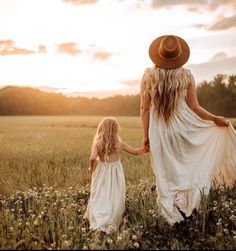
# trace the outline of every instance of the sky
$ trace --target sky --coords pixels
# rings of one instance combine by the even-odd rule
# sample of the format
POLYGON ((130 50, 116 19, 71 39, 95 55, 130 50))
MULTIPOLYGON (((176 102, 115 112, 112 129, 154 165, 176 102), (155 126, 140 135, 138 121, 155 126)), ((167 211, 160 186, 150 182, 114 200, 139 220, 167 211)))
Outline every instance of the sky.
POLYGON ((209 81, 217 74, 236 74, 236 0, 104 0, 0 0, 0 87, 9 85, 20 86, 28 86, 51 92, 57 92, 72 96, 104 97, 119 94, 138 94, 140 87, 140 80, 145 69, 153 65, 148 55, 148 49, 151 42, 158 36, 172 34, 184 38, 190 47, 190 58, 184 66, 192 71, 197 84, 205 80, 209 81))

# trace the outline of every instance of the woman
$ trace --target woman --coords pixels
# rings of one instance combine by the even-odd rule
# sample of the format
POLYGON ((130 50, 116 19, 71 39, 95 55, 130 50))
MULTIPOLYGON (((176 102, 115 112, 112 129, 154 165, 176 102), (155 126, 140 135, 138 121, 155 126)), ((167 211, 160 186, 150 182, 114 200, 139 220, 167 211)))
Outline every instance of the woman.
POLYGON ((182 67, 187 62, 190 52, 187 43, 181 38, 177 36, 168 35, 159 37, 152 42, 149 48, 149 56, 155 65, 151 68, 146 69, 143 76, 141 86, 141 117, 143 128, 143 145, 150 148, 152 165, 156 179, 156 183, 158 192, 158 202, 161 213, 167 220, 171 224, 182 221, 184 216, 189 217, 194 209, 198 210, 202 194, 207 195, 213 178, 220 184, 232 185, 236 179, 236 133, 229 121, 221 116, 216 116, 207 111, 199 105, 196 94, 194 79, 190 71, 182 67))

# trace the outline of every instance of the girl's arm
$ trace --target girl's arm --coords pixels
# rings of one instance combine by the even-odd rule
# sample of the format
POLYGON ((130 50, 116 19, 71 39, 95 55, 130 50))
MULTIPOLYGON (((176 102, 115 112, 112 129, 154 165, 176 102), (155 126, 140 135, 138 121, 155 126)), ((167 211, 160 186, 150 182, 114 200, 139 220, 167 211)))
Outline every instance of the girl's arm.
POLYGON ((123 150, 130 154, 134 155, 138 155, 148 152, 148 149, 144 147, 138 148, 134 148, 130 146, 126 143, 125 142, 121 142, 121 146, 122 150, 123 150))
POLYGON ((140 95, 141 99, 140 111, 140 115, 143 129, 143 146, 148 147, 149 147, 149 137, 148 133, 149 127, 150 106, 150 97, 146 92, 145 94, 146 86, 145 78, 145 74, 144 72, 141 83, 141 91, 140 95))
POLYGON ((190 81, 189 86, 187 92, 187 99, 186 101, 189 107, 200 117, 205 120, 212 120, 218 126, 228 126, 229 124, 229 123, 225 118, 221 116, 217 116, 209 112, 199 105, 198 99, 197 98, 195 85, 195 81, 192 75, 190 75, 190 81))
POLYGON ((88 169, 90 173, 91 171, 91 173, 95 170, 95 166, 98 155, 98 151, 97 146, 96 144, 93 144, 89 160, 89 165, 88 169))

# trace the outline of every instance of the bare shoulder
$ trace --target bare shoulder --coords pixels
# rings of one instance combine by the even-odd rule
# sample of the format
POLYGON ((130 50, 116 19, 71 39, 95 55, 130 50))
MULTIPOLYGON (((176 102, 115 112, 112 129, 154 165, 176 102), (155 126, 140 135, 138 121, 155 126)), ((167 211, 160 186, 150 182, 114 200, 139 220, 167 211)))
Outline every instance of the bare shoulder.
POLYGON ((122 140, 120 140, 117 144, 117 149, 122 150, 126 145, 126 143, 122 140))

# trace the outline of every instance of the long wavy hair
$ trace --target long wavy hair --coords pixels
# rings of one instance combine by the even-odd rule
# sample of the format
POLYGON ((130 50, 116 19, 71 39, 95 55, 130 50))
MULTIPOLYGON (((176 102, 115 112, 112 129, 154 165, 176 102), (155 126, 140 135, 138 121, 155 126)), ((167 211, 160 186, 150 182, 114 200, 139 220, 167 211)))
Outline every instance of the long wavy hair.
POLYGON ((187 88, 188 84, 189 74, 189 70, 185 69, 181 67, 176 69, 162 69, 155 66, 146 70, 144 76, 144 80, 146 83, 146 87, 145 94, 150 94, 154 107, 156 114, 158 118, 162 117, 167 124, 173 116, 178 107, 179 101, 180 96, 183 90, 187 88))
POLYGON ((109 155, 115 152, 117 144, 120 140, 120 138, 118 134, 120 127, 116 119, 111 117, 106 117, 102 119, 102 121, 98 124, 96 135, 95 133, 93 144, 97 144, 99 147, 99 151, 102 155, 103 156, 105 161, 109 161, 109 155))

